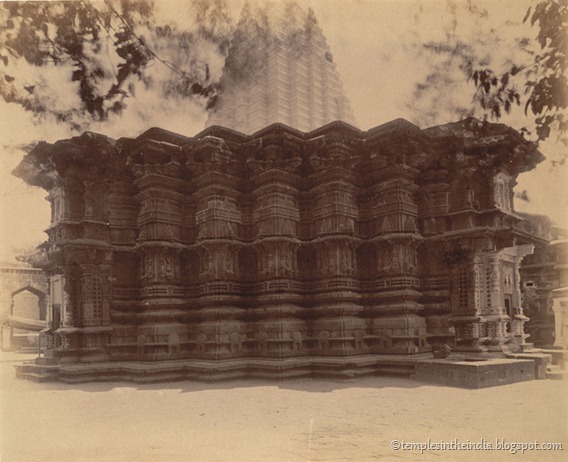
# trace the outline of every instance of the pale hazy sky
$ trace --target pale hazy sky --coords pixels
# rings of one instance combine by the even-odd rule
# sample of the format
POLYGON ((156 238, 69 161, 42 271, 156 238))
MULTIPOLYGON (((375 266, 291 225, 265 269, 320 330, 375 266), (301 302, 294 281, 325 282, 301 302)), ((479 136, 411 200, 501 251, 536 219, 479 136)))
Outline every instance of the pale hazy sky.
MULTIPOLYGON (((528 25, 520 25, 529 1, 512 0, 474 1, 477 9, 487 9, 488 15, 481 19, 472 19, 463 13, 468 0, 299 0, 301 6, 312 7, 327 40, 360 128, 365 130, 397 118, 405 118, 425 128, 420 122, 420 115, 428 101, 413 101, 412 95, 416 84, 428 73, 431 57, 417 53, 419 43, 432 40, 443 40, 453 17, 451 7, 456 6, 458 25, 456 32, 464 41, 484 34, 500 46, 490 50, 497 63, 501 57, 513 55, 510 39, 524 35, 535 37, 528 25)), ((0 143, 3 152, 0 157, 0 260, 5 259, 14 253, 41 243, 46 237, 43 231, 49 223, 48 203, 44 199, 45 191, 30 187, 8 174, 21 159, 23 152, 12 147, 44 140, 51 142, 71 136, 68 127, 56 124, 34 125, 26 112, 14 105, 0 102, 0 143)), ((204 128, 205 116, 183 101, 165 102, 152 100, 152 94, 138 94, 123 117, 105 124, 93 124, 90 129, 113 137, 136 136, 151 126, 159 126, 191 137, 204 128)), ((551 169, 549 161, 519 178, 519 190, 527 189, 532 202, 518 204, 516 209, 550 215, 554 220, 568 227, 568 167, 551 169)), ((183 23, 187 3, 172 0, 160 3, 162 18, 183 23)), ((445 89, 448 99, 463 103, 464 98, 468 99, 472 83, 462 82, 457 86, 445 89)), ((54 103, 69 96, 63 81, 68 78, 66 73, 53 71, 47 77, 63 83, 54 89, 54 103)), ((518 128, 527 123, 521 109, 501 121, 518 128)), ((440 105, 435 124, 457 121, 455 117, 440 105)), ((540 148, 549 157, 561 148, 557 144, 547 143, 540 148)), ((230 0, 234 16, 238 17, 243 1, 230 0)), ((159 63, 153 63, 155 73, 159 71, 159 63)))

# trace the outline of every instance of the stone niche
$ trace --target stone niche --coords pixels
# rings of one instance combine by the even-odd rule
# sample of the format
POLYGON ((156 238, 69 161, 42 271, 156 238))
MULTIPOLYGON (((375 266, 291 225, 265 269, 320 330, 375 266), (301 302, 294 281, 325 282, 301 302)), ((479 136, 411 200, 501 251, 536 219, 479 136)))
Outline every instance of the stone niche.
POLYGON ((501 352, 526 348, 518 271, 523 256, 531 252, 531 235, 522 230, 523 219, 512 210, 514 178, 542 160, 542 155, 513 129, 472 119, 423 130, 400 119, 364 132, 338 121, 306 134, 276 123, 250 136, 214 125, 191 139, 154 127, 135 139, 114 140, 88 132, 76 138, 36 146, 14 171, 18 177, 47 190, 52 209, 44 268, 51 283, 50 324, 42 352, 53 363, 158 362, 177 359, 185 364, 246 358, 248 370, 275 360, 309 371, 317 358, 423 354, 445 343, 462 352, 501 352))

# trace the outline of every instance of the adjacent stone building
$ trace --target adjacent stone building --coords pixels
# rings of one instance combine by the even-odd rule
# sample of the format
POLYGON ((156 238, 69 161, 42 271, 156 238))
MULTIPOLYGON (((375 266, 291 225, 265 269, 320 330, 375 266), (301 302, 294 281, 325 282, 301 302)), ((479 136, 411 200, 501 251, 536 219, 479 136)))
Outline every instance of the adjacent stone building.
POLYGON ((555 315, 553 307, 555 295, 566 285, 566 278, 563 278, 567 262, 565 247, 566 243, 567 231, 554 225, 548 217, 542 215, 526 214, 520 214, 527 220, 524 224, 526 231, 538 238, 534 253, 524 259, 521 268, 521 286, 523 298, 523 305, 526 315, 531 319, 525 326, 526 333, 530 335, 529 341, 538 347, 549 348, 555 345, 556 334, 555 317, 560 327, 562 315, 555 315))
POLYGON ((41 269, 34 268, 29 265, 14 261, 15 262, 0 262, 0 348, 4 350, 27 348, 38 348, 38 332, 46 327, 47 303, 47 278, 41 269))
POLYGON ((556 263, 555 267, 558 277, 558 286, 552 291, 553 299, 553 311, 555 318, 555 327, 554 346, 561 349, 568 350, 568 239, 566 234, 562 234, 550 244, 554 247, 554 253, 556 257, 556 263))
POLYGON ((470 353, 519 351, 527 347, 518 266, 540 240, 524 228, 524 219, 514 211, 512 190, 517 175, 534 167, 544 157, 512 128, 471 119, 423 130, 400 119, 364 132, 339 121, 306 133, 276 123, 248 136, 216 125, 191 138, 154 128, 135 139, 114 140, 91 133, 52 144, 41 143, 24 158, 14 173, 29 183, 46 189, 53 213, 43 266, 49 278, 48 329, 44 351, 52 363, 79 363, 148 362, 171 360, 169 368, 221 368, 240 358, 238 375, 253 370, 276 369, 280 375, 296 375, 322 366, 321 358, 371 358, 427 352, 445 342, 458 351, 470 353))

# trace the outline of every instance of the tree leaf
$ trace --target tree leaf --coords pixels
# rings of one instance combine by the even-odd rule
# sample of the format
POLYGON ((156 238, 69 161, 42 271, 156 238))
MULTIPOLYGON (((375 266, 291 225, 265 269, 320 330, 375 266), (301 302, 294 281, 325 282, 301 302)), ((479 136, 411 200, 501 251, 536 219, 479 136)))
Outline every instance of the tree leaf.
POLYGON ((528 8, 526 13, 523 19, 523 23, 525 23, 529 17, 531 12, 532 7, 530 5, 529 8, 528 8))

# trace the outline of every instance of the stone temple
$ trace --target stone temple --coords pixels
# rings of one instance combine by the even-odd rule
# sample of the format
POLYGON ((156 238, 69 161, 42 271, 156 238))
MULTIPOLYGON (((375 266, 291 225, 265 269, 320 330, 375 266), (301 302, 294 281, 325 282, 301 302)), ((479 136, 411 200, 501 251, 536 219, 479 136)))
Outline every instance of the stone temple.
POLYGON ((423 130, 401 119, 364 132, 339 121, 306 133, 276 123, 249 136, 225 128, 210 127, 192 139, 153 128, 135 139, 114 140, 91 133, 53 144, 39 143, 14 172, 31 184, 47 189, 53 218, 44 249, 44 267, 49 278, 48 329, 44 334, 44 357, 37 361, 55 369, 62 380, 122 377, 183 377, 236 376, 251 373, 290 375, 356 368, 360 373, 406 366, 391 358, 425 353, 442 344, 450 344, 455 351, 468 353, 520 351, 526 347, 519 284, 519 263, 532 249, 532 236, 523 229, 523 219, 512 210, 512 189, 516 176, 542 160, 542 155, 518 133, 506 126, 470 120, 423 130))
MULTIPOLYGON (((442 377, 447 384, 486 386, 542 377, 542 360, 528 358, 519 280, 519 265, 538 240, 514 210, 512 190, 518 175, 544 159, 541 153, 512 128, 471 119, 423 130, 401 118, 364 132, 351 125, 352 116, 324 37, 310 13, 285 15, 270 37, 255 28, 265 41, 246 34, 257 43, 246 57, 255 62, 237 79, 234 64, 248 49, 235 38, 227 64, 217 113, 212 114, 209 128, 191 138, 154 127, 136 138, 112 139, 89 132, 71 139, 37 145, 14 171, 16 175, 48 192, 52 215, 41 263, 48 277, 47 328, 41 335, 41 354, 34 364, 21 366, 18 374, 30 378, 73 381, 121 379, 143 381, 191 378, 211 380, 245 376, 289 377, 313 374, 348 376, 373 373, 417 374, 428 381, 442 377), (457 357, 452 363, 431 355, 450 346, 457 357), (263 85, 251 85, 253 72, 263 85)), ((243 20, 240 28, 252 27, 254 20, 243 20)))

